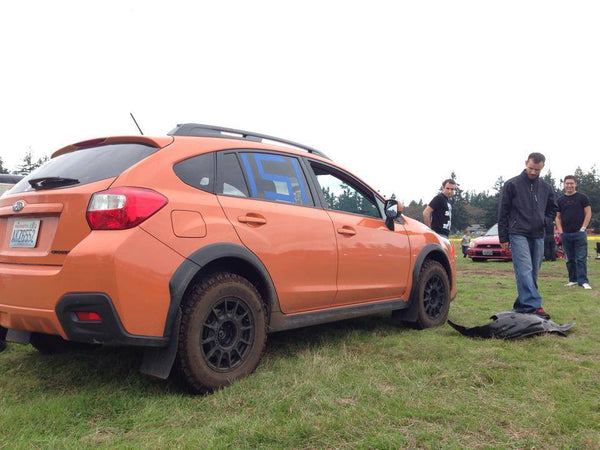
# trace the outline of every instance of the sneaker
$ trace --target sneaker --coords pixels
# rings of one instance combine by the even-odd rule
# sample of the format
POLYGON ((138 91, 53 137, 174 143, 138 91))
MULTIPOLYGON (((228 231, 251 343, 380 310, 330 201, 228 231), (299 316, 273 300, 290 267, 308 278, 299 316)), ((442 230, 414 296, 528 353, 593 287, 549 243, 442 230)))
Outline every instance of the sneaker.
POLYGON ((590 290, 593 288, 587 283, 583 283, 582 286, 584 289, 588 289, 590 290))
POLYGON ((550 315, 549 314, 545 312, 543 308, 539 308, 532 312, 532 313, 546 320, 548 320, 550 319, 550 315))
POLYGON ((570 287, 575 286, 579 283, 575 282, 573 282, 569 281, 568 283, 563 286, 570 287))

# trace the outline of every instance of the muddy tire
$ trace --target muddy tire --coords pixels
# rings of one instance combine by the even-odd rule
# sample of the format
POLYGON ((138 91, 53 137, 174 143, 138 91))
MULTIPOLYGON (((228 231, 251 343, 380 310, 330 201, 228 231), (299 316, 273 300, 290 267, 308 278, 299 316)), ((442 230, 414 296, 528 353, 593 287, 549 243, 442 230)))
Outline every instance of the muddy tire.
POLYGON ((409 324, 412 328, 421 329, 439 326, 446 322, 448 314, 450 302, 450 285, 447 273, 440 263, 432 260, 428 260, 422 266, 416 288, 417 314, 417 321, 409 324))
POLYGON ((181 376, 192 392, 200 393, 209 392, 231 384, 235 380, 251 374, 257 367, 264 352, 266 343, 267 327, 265 309, 260 295, 254 286, 244 278, 231 273, 217 273, 193 288, 186 297, 183 311, 179 337, 178 358, 181 376))

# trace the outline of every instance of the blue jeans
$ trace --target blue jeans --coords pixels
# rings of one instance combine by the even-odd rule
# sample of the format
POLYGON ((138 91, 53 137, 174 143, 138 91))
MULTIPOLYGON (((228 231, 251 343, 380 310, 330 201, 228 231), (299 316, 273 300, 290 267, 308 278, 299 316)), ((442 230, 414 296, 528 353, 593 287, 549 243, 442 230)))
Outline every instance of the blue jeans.
POLYGON ((577 231, 579 232, 569 233, 565 232, 561 234, 562 244, 567 260, 566 264, 570 283, 571 282, 576 282, 580 285, 589 282, 587 276, 587 259, 588 253, 587 236, 585 232, 577 231))
POLYGON ((513 266, 516 280, 518 295, 514 303, 513 308, 516 312, 532 312, 541 307, 542 303, 542 298, 537 289, 537 278, 542 263, 544 251, 544 238, 529 238, 525 236, 510 234, 509 239, 512 254, 513 266))

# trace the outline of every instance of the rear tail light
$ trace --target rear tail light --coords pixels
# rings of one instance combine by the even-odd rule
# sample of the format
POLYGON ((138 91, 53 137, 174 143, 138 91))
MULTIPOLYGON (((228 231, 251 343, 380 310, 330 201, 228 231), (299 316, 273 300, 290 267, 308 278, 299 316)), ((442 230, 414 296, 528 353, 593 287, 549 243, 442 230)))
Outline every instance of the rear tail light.
POLYGON ((102 321, 101 317, 98 313, 91 311, 76 311, 75 314, 78 320, 81 321, 89 322, 93 322, 102 321))
POLYGON ((91 230, 121 230, 135 227, 150 217, 162 208, 168 201, 166 197, 150 189, 131 187, 122 187, 94 193, 90 201, 87 210, 86 217, 91 230))

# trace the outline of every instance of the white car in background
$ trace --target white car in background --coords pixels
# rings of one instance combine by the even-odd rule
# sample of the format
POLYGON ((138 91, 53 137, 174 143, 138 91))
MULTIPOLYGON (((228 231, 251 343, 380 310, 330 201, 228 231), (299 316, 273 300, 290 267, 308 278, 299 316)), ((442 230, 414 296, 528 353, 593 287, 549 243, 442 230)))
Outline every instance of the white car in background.
POLYGON ((0 174, 0 195, 1 195, 6 191, 23 178, 23 176, 21 175, 5 174, 0 174))

